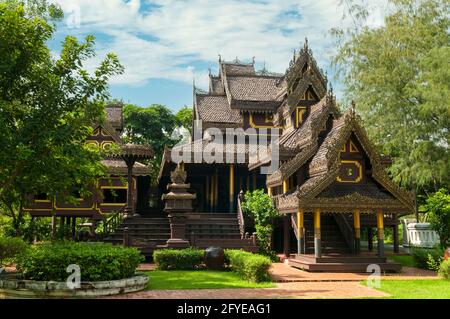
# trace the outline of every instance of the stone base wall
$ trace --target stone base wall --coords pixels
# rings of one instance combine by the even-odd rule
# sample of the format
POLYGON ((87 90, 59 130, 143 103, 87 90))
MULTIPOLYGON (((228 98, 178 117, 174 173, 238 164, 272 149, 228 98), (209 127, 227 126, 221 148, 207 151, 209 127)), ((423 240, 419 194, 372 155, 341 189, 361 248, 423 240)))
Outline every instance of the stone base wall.
POLYGON ((56 298, 60 299, 65 298, 91 298, 129 293, 144 290, 149 280, 148 276, 141 274, 137 274, 130 278, 118 280, 93 282, 82 282, 79 288, 69 289, 66 282, 44 281, 22 280, 18 275, 13 274, 0 275, 0 299, 5 298, 56 298))

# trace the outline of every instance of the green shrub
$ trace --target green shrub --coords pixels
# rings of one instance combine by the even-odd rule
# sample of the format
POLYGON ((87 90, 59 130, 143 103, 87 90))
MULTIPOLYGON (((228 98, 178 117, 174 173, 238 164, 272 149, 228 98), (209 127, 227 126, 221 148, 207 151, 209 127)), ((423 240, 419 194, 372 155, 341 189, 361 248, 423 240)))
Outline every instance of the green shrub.
POLYGON ((446 260, 444 260, 441 264, 438 272, 439 276, 445 279, 450 280, 450 259, 446 260))
POLYGON ((169 249, 155 250, 153 254, 153 259, 158 269, 165 270, 171 270, 175 269, 179 270, 186 269, 195 269, 203 267, 204 255, 204 250, 188 248, 189 249, 169 249))
POLYGON ((419 268, 433 270, 437 271, 437 266, 435 265, 440 265, 444 254, 444 250, 438 247, 434 248, 411 248, 411 254, 413 258, 414 265, 419 268))
POLYGON ((29 249, 17 259, 17 270, 22 273, 25 279, 38 280, 42 280, 65 281, 70 274, 66 270, 69 265, 76 264, 81 268, 81 281, 97 281, 114 280, 126 278, 133 276, 138 265, 144 260, 139 251, 135 248, 126 248, 103 243, 78 243, 66 241, 66 242, 47 243, 33 246, 29 249))
POLYGON ((278 211, 274 208, 272 198, 261 189, 259 189, 252 192, 246 192, 244 198, 242 205, 243 212, 248 216, 254 219, 257 238, 260 253, 272 258, 276 255, 271 251, 271 241, 273 230, 273 219, 279 216, 278 211))
POLYGON ((4 265, 8 262, 14 262, 18 255, 24 252, 29 246, 20 238, 10 237, 0 237, 0 267, 4 265))
POLYGON ((236 272, 244 279, 254 282, 270 281, 269 269, 271 265, 271 261, 270 258, 260 255, 254 254, 241 250, 225 250, 225 259, 228 265, 230 265, 232 270, 236 272))

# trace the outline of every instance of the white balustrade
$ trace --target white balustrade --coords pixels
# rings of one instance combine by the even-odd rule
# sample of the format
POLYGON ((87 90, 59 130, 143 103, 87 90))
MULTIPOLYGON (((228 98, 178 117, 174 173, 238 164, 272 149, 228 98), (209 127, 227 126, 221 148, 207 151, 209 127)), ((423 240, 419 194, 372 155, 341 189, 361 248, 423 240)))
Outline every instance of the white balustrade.
POLYGON ((432 230, 429 223, 421 223, 411 222, 411 220, 402 220, 403 228, 403 247, 416 247, 431 248, 439 244, 439 237, 436 231, 432 230))

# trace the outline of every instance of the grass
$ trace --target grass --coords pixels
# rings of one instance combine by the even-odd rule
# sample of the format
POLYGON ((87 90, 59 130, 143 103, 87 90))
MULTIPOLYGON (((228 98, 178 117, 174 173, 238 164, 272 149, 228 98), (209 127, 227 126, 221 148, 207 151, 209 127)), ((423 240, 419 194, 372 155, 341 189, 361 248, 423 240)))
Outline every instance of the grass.
MULTIPOLYGON (((376 289, 392 295, 388 298, 395 299, 450 299, 450 281, 446 280, 381 280, 381 287, 376 289)), ((367 281, 362 283, 367 286, 367 281)))
POLYGON ((412 267, 416 267, 412 256, 410 255, 391 255, 393 256, 389 256, 388 258, 393 261, 399 263, 403 266, 412 267))
POLYGON ((154 271, 145 272, 150 278, 147 290, 163 290, 186 289, 212 289, 235 288, 268 288, 275 287, 275 284, 270 282, 256 283, 246 281, 240 278, 236 273, 229 271, 192 270, 188 271, 174 270, 168 271, 154 270, 154 271))

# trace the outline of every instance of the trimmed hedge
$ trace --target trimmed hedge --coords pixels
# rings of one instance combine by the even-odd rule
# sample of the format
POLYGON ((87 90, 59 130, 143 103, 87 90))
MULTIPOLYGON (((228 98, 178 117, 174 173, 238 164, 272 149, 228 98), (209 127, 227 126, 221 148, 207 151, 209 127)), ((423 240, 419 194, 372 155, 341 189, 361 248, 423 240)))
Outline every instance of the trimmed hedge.
POLYGON ((66 272, 67 267, 72 264, 77 264, 80 268, 82 281, 102 281, 122 279, 132 277, 135 273, 136 268, 144 259, 136 248, 126 248, 104 243, 78 243, 66 241, 66 242, 47 243, 33 246, 29 249, 17 259, 17 270, 22 273, 25 279, 48 281, 65 281, 71 273, 66 272))
MULTIPOLYGON (((251 253, 241 250, 235 250, 229 249, 224 251, 225 255, 225 263, 234 271, 240 275, 243 279, 254 282, 270 281, 269 269, 271 265, 271 261, 270 258, 264 256, 251 253)), ((204 268, 204 258, 205 250, 197 249, 187 248, 189 249, 165 249, 153 251, 153 259, 158 269, 163 270, 183 270, 204 268)))
POLYGON ((226 263, 230 266, 232 270, 236 272, 244 279, 254 282, 270 281, 269 269, 271 265, 271 261, 270 258, 260 255, 254 254, 241 250, 225 250, 225 255, 226 263))
POLYGON ((178 270, 195 269, 202 268, 204 264, 204 250, 190 248, 186 249, 167 249, 155 250, 153 253, 153 259, 158 269, 163 270, 178 270))
POLYGON ((7 237, 0 237, 0 267, 4 265, 8 262, 12 262, 15 261, 16 257, 27 250, 28 244, 24 242, 21 238, 7 237))

